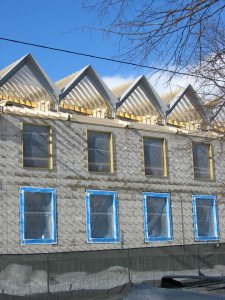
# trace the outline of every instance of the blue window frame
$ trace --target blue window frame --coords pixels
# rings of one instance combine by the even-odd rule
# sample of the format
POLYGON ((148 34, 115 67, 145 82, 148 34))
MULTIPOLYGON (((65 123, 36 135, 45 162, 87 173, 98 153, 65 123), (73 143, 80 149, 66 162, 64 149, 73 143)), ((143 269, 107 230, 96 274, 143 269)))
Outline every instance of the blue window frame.
POLYGON ((117 197, 117 193, 114 191, 86 190, 86 215, 87 241, 90 243, 115 243, 119 241, 118 211, 117 197))
POLYGON ((192 198, 193 209, 194 227, 194 231, 195 241, 204 241, 219 240, 219 221, 218 216, 217 201, 216 196, 210 195, 193 195, 192 198))
POLYGON ((20 187, 20 219, 21 241, 22 244, 52 244, 57 242, 56 229, 56 190, 52 188, 20 187))
POLYGON ((170 193, 158 193, 144 192, 142 195, 143 199, 144 217, 144 224, 145 242, 164 241, 172 241, 172 229, 171 216, 170 197, 170 193))

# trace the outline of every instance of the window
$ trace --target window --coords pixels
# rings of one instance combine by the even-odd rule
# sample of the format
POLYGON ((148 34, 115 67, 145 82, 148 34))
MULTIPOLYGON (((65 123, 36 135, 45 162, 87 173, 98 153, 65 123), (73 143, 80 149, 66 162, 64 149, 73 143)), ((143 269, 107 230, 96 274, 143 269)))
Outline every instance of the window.
POLYGON ((87 220, 87 234, 88 242, 93 243, 114 243, 119 241, 118 233, 118 221, 117 196, 116 192, 112 191, 108 191, 86 190, 86 198, 87 220))
POLYGON ((20 187, 20 206, 21 240, 21 244, 49 244, 56 243, 56 193, 55 189, 49 188, 20 187))
POLYGON ((192 196, 193 207, 194 225, 194 230, 195 240, 198 241, 203 241, 218 240, 219 238, 218 213, 217 209, 216 196, 199 195, 196 195, 192 196))
POLYGON ((165 139, 153 138, 146 138, 146 136, 143 140, 144 144, 144 155, 145 173, 146 175, 161 176, 167 176, 166 163, 165 139))
POLYGON ((98 132, 88 131, 87 136, 88 134, 88 167, 89 171, 98 172, 113 172, 112 153, 112 146, 111 133, 98 132))
POLYGON ((194 178, 199 179, 213 179, 213 175, 212 156, 212 148, 210 144, 198 143, 193 143, 193 148, 192 146, 193 152, 193 156, 194 174, 194 178))
POLYGON ((171 241, 172 239, 171 211, 170 204, 170 194, 166 193, 152 193, 144 192, 143 195, 144 219, 144 224, 145 240, 146 242, 159 241, 171 241))
POLYGON ((48 126, 39 126, 33 125, 23 124, 23 167, 28 167, 41 168, 45 169, 47 168, 52 169, 52 129, 48 126))

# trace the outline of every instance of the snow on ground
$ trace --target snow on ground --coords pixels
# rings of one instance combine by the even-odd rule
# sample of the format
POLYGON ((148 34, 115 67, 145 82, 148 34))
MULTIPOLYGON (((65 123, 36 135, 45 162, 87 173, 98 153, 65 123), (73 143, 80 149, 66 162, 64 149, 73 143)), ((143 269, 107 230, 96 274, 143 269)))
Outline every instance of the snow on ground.
MULTIPOLYGON (((51 274, 49 277, 49 291, 52 293, 67 291, 86 290, 93 290, 110 289, 125 284, 129 282, 129 272, 127 268, 118 266, 114 266, 97 273, 77 272, 71 272, 60 274, 51 274)), ((0 292, 7 294, 23 296, 26 295, 40 293, 48 293, 48 286, 47 284, 48 278, 46 270, 33 270, 31 266, 27 265, 11 264, 7 266, 4 270, 0 272, 0 292)), ((153 270, 145 271, 136 271, 130 270, 130 276, 133 283, 139 284, 147 281, 160 280, 163 275, 172 275, 170 271, 157 271, 153 270)), ((214 270, 210 269, 206 269, 202 270, 203 274, 208 275, 208 274, 220 276, 223 270, 222 266, 215 266, 214 270)), ((198 270, 197 268, 193 270, 182 270, 172 272, 176 275, 198 275, 198 270)))
MULTIPOLYGON (((77 290, 91 290, 110 289, 125 284, 129 282, 128 273, 128 269, 119 266, 109 267, 108 269, 97 273, 75 272, 71 272, 50 276, 49 291, 53 293, 58 292, 77 290)), ((0 290, 2 293, 22 296, 38 293, 44 293, 48 292, 47 279, 47 274, 45 270, 39 270, 33 271, 31 266, 15 264, 9 264, 7 268, 0 273, 0 290)))

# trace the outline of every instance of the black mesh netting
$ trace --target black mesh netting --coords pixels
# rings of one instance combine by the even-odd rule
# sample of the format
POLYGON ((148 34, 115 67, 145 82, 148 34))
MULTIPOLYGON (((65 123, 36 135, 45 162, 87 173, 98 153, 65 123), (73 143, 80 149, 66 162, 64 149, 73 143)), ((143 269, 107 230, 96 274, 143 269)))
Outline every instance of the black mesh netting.
POLYGON ((0 255, 0 299, 115 299, 122 299, 132 285, 146 283, 154 287, 159 286, 161 278, 166 275, 193 275, 222 276, 225 272, 225 245, 207 244, 203 245, 178 246, 136 249, 125 249, 117 250, 47 254, 19 255, 0 255))

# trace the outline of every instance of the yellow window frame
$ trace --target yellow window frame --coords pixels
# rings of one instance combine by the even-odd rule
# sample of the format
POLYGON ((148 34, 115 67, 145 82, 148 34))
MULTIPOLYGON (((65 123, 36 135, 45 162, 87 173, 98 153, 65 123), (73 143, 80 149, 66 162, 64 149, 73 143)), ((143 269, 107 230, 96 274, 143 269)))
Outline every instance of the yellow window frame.
POLYGON ((167 157, 167 150, 166 143, 166 139, 164 138, 149 136, 143 136, 142 139, 142 145, 143 155, 144 171, 145 169, 145 162, 144 145, 144 139, 150 139, 161 140, 162 142, 162 155, 161 160, 162 158, 163 171, 163 175, 159 176, 160 175, 149 175, 145 173, 146 176, 157 177, 167 177, 168 175, 167 157))
POLYGON ((192 164, 193 178, 196 180, 214 180, 214 176, 213 159, 213 154, 212 145, 210 143, 198 142, 192 142, 192 164), (196 178, 195 176, 194 167, 195 165, 194 160, 193 145, 197 145, 195 144, 199 144, 202 145, 200 144, 208 145, 209 149, 208 147, 208 153, 209 169, 209 178, 207 179, 196 178))
POLYGON ((114 166, 113 149, 113 143, 112 132, 108 131, 94 130, 88 129, 86 132, 86 133, 87 149, 86 147, 88 162, 88 172, 100 174, 113 174, 114 172, 114 166), (89 163, 88 146, 88 134, 89 132, 102 133, 108 134, 109 136, 109 142, 110 160, 110 171, 108 172, 103 172, 93 171, 89 170, 89 163))
POLYGON ((53 170, 53 131, 51 126, 50 125, 42 124, 27 123, 23 123, 21 124, 22 128, 22 144, 21 142, 22 150, 22 167, 28 169, 32 169, 49 170, 53 170), (42 127, 48 127, 49 129, 49 152, 49 167, 44 168, 42 167, 32 167, 24 166, 24 153, 23 149, 24 149, 23 137, 24 125, 42 127))

